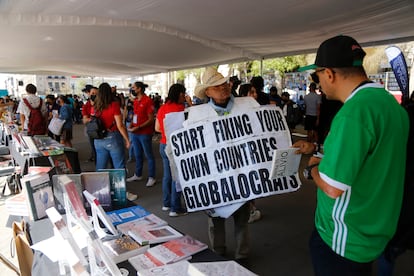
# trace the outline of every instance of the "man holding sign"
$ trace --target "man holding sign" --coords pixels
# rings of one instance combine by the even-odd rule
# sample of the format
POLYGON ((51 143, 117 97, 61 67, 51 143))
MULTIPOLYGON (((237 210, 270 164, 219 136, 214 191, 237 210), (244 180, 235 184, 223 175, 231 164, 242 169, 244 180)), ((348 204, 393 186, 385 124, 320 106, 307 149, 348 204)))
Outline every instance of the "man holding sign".
POLYGON ((225 218, 233 216, 235 224, 236 245, 235 256, 237 260, 246 259, 249 251, 248 232, 249 206, 246 202, 256 198, 295 191, 299 188, 301 183, 296 171, 287 170, 287 160, 280 160, 274 164, 279 164, 276 174, 272 175, 272 163, 275 150, 291 148, 290 133, 286 121, 280 108, 273 105, 261 106, 253 99, 249 97, 232 97, 226 78, 213 68, 207 68, 202 78, 202 83, 195 88, 195 95, 202 99, 208 98, 208 103, 188 108, 188 116, 186 120, 184 114, 180 113, 168 114, 164 120, 164 124, 167 128, 167 150, 172 168, 173 178, 180 183, 188 212, 206 210, 209 215, 209 235, 212 247, 218 253, 224 255, 226 250, 225 241, 225 218), (289 171, 293 173, 283 173, 289 171))
MULTIPOLYGON (((231 94, 230 87, 228 83, 228 78, 225 78, 213 68, 209 66, 206 70, 202 78, 202 84, 199 84, 195 89, 194 93, 198 98, 203 99, 210 98, 208 104, 216 111, 219 116, 230 114, 233 108, 236 99, 231 94)), ((248 257, 249 249, 249 243, 248 220, 250 216, 250 209, 248 204, 244 203, 240 208, 233 213, 236 241, 236 246, 235 259, 245 259, 248 257)), ((225 239, 225 219, 220 217, 213 217, 209 216, 209 238, 214 251, 224 256, 226 250, 225 239)))

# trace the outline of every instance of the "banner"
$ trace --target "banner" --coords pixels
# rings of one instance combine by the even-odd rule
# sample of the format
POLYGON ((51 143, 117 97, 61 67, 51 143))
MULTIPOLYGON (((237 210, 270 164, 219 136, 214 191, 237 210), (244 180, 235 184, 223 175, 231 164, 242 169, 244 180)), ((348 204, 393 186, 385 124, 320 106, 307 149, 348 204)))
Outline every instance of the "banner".
POLYGON ((395 46, 390 46, 385 49, 386 54, 389 61, 402 94, 402 103, 406 103, 409 97, 409 80, 407 64, 403 54, 399 48, 395 46))
POLYGON ((224 116, 217 116, 188 125, 171 133, 168 142, 170 146, 178 176, 186 203, 188 211, 204 210, 247 201, 255 198, 295 191, 300 187, 301 183, 297 174, 284 177, 272 178, 270 174, 274 150, 289 148, 291 144, 290 132, 282 112, 277 106, 265 106, 252 109, 243 113, 234 113, 224 116))

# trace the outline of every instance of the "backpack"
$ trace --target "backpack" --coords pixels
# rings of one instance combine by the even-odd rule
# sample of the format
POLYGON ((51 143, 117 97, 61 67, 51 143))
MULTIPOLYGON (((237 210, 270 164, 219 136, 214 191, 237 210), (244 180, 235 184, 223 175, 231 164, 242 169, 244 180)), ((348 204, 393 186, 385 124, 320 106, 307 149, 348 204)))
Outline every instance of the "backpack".
POLYGON ((46 134, 47 127, 46 120, 41 111, 43 101, 40 97, 40 103, 38 107, 37 108, 33 108, 30 104, 26 98, 23 99, 24 102, 30 110, 29 118, 28 123, 28 135, 32 136, 37 135, 42 135, 46 134))
POLYGON ((105 128, 103 123, 99 116, 91 116, 91 121, 86 124, 86 131, 88 135, 91 139, 102 139, 107 136, 107 134, 108 130, 105 128))
POLYGON ((134 112, 133 107, 129 107, 128 105, 127 111, 126 122, 132 122, 133 120, 134 112))
POLYGON ((289 125, 296 126, 296 125, 301 123, 303 119, 303 114, 301 109, 299 105, 293 102, 289 107, 288 105, 287 116, 287 122, 289 125))

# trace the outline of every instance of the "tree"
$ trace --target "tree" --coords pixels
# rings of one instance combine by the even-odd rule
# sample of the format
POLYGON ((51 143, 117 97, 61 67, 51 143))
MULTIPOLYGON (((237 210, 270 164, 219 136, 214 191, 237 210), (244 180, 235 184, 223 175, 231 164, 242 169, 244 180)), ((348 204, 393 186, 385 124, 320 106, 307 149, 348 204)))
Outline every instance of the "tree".
POLYGON ((182 83, 184 83, 185 79, 189 76, 193 75, 199 83, 201 79, 201 75, 204 70, 202 68, 198 68, 196 69, 182 70, 176 71, 176 81, 182 83))
MULTIPOLYGON (((292 72, 301 66, 306 64, 306 60, 305 55, 297 55, 295 56, 288 56, 279 58, 267 59, 263 61, 263 75, 268 74, 277 74, 282 77, 288 72, 292 72)), ((260 74, 260 61, 254 61, 252 68, 252 73, 256 75, 260 74)))

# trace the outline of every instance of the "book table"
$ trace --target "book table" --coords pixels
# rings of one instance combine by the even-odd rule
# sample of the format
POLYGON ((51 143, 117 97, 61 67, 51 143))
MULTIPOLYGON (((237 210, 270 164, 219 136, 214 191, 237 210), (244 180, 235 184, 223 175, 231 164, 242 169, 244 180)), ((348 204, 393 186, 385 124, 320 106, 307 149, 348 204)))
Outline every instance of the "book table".
MULTIPOLYGON (((54 263, 47 257, 39 251, 35 251, 32 269, 32 275, 53 276, 59 275, 59 271, 58 262, 54 263)), ((30 221, 30 232, 34 243, 47 239, 54 235, 53 230, 52 224, 48 218, 36 221, 30 221)), ((209 249, 207 249, 192 256, 191 262, 202 262, 219 261, 223 261, 228 260, 223 257, 217 254, 209 249)), ((118 264, 118 267, 126 269, 130 273, 127 275, 137 275, 136 271, 133 267, 127 260, 118 264)), ((131 202, 127 202, 131 205, 134 204, 131 202)))

